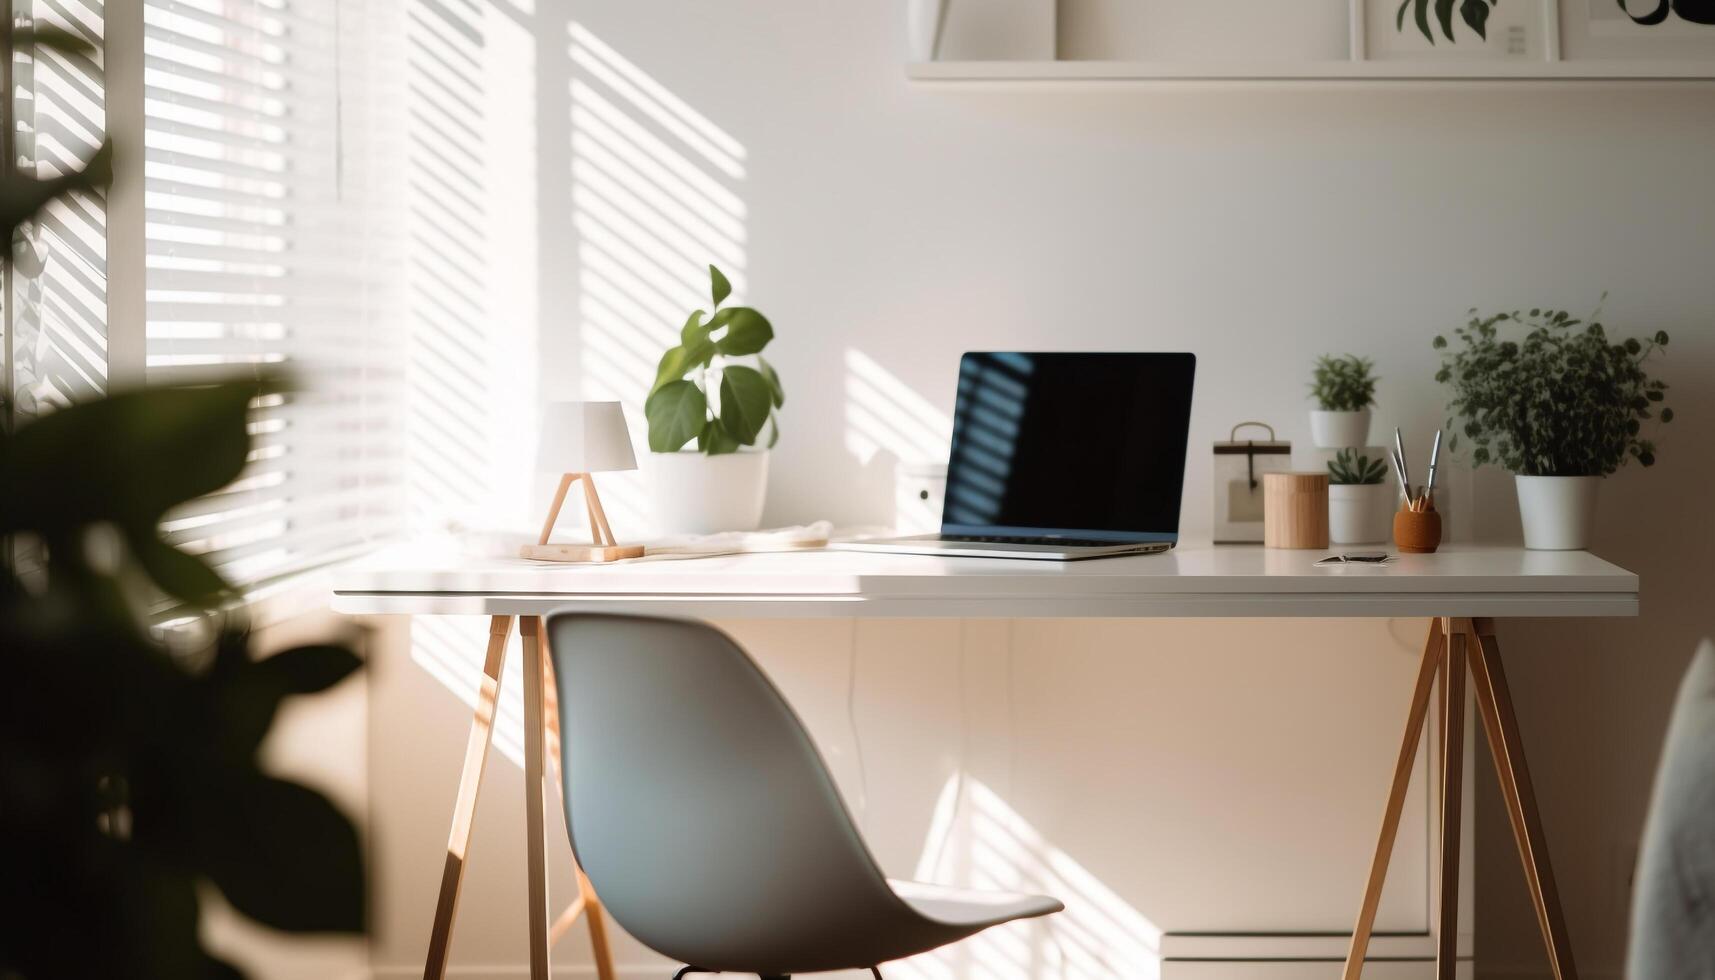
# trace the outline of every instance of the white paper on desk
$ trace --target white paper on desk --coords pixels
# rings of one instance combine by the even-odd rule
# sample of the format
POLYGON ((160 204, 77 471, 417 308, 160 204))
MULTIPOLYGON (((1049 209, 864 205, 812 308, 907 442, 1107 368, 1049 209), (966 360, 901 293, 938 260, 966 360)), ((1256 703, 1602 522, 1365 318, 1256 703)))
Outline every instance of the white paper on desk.
MULTIPOLYGON (((831 522, 820 521, 805 525, 749 532, 726 532, 708 535, 686 535, 667 537, 645 542, 645 557, 621 563, 654 560, 679 560, 734 554, 815 550, 826 546, 832 533, 831 522)), ((459 552, 469 557, 516 558, 521 546, 537 543, 536 534, 520 529, 481 529, 454 524, 447 525, 447 534, 455 542, 459 552)))
POLYGON ((645 555, 636 561, 685 559, 720 555, 811 550, 826 547, 832 532, 832 524, 826 521, 819 521, 812 524, 751 532, 726 532, 708 535, 688 535, 663 538, 645 543, 645 555))

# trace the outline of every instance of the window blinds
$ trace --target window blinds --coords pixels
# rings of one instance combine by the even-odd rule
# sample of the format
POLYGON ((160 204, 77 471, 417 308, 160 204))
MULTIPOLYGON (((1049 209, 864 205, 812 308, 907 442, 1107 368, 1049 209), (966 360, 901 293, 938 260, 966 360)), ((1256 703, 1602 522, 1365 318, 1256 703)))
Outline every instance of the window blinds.
POLYGON ((150 383, 189 384, 282 370, 294 381, 289 392, 262 397, 252 404, 253 451, 247 469, 235 484, 172 513, 163 527, 172 543, 205 556, 235 584, 252 585, 332 560, 398 529, 402 488, 402 345, 391 309, 383 153, 368 113, 375 62, 343 52, 362 25, 363 0, 145 0, 146 373, 150 383))

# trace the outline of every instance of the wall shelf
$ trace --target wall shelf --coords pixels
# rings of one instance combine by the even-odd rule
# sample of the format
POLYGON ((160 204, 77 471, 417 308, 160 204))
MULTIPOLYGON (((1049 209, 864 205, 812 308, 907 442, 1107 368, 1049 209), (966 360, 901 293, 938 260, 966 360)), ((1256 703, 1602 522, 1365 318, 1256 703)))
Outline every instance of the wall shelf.
POLYGON ((1633 61, 1329 61, 1224 63, 1052 60, 1030 61, 941 61, 908 63, 907 78, 922 82, 1037 82, 1304 81, 1308 82, 1367 81, 1454 82, 1489 81, 1715 81, 1715 61, 1658 61, 1641 59, 1633 61))

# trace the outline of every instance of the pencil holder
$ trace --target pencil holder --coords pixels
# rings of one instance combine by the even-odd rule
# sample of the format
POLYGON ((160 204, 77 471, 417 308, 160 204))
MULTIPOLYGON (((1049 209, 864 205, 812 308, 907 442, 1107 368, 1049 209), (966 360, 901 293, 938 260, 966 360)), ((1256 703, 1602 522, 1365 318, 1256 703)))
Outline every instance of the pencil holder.
POLYGON ((1436 552, 1441 541, 1442 531, 1442 519, 1440 513, 1431 508, 1421 511, 1414 511, 1405 506, 1395 514, 1393 525, 1393 534, 1396 547, 1401 553, 1424 554, 1436 552))

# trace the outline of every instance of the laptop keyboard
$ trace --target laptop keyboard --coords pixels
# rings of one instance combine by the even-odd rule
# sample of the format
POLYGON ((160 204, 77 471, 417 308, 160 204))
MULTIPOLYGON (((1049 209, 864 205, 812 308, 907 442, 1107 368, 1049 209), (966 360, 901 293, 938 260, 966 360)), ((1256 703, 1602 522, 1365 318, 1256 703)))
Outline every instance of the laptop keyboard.
POLYGON ((1122 545, 1126 543, 1106 540, 1057 537, 1049 538, 1039 537, 990 535, 982 536, 942 534, 941 539, 951 541, 1002 544, 1054 546, 1067 547, 1108 547, 1122 545))

